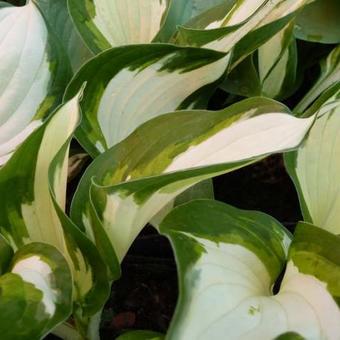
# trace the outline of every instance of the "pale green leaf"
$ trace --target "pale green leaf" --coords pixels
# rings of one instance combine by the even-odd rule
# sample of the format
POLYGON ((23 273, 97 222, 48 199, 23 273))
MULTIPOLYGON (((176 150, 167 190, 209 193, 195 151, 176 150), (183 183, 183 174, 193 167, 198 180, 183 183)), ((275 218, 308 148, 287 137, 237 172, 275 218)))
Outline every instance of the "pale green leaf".
MULTIPOLYGON (((163 115, 145 123, 122 142, 96 158, 83 177, 74 198, 71 210, 72 219, 89 234, 93 231, 101 236, 106 234, 121 261, 135 238, 146 223, 178 195, 198 182, 236 169, 256 161, 271 153, 282 152, 296 147, 300 144, 313 122, 314 118, 298 119, 289 114, 286 107, 272 100, 261 98, 253 98, 238 103, 222 111, 180 111, 163 115)), ((105 254, 106 250, 102 246, 103 257, 110 263, 110 257, 105 254)))
POLYGON ((325 94, 329 96, 317 110, 318 117, 306 140, 297 151, 287 155, 286 160, 286 166, 294 182, 298 192, 301 206, 303 212, 304 220, 332 232, 336 234, 340 234, 340 183, 338 179, 340 171, 340 83, 325 94))
POLYGON ((340 2, 337 0, 317 0, 309 5, 298 15, 295 30, 295 36, 300 39, 314 42, 334 44, 335 43, 340 43, 340 27, 339 23, 340 11, 340 2))
POLYGON ((66 99, 70 98, 76 94, 84 82, 88 82, 81 105, 83 116, 81 125, 77 132, 78 139, 91 155, 95 156, 111 147, 124 139, 140 125, 150 119, 179 108, 196 107, 197 101, 201 101, 207 96, 212 94, 205 87, 209 85, 213 87, 226 71, 229 60, 229 55, 209 50, 194 48, 185 48, 164 44, 150 44, 119 47, 102 53, 84 66, 70 84, 66 92, 66 99))
POLYGON ((199 200, 178 207, 169 214, 161 225, 161 231, 169 236, 174 249, 179 272, 180 292, 178 305, 166 339, 184 339, 219 340, 228 335, 228 339, 256 339, 271 340, 287 332, 295 332, 310 340, 329 339, 337 339, 340 335, 340 310, 334 298, 338 297, 340 270, 340 251, 332 254, 328 249, 328 245, 339 250, 339 238, 313 226, 299 225, 289 252, 287 267, 278 293, 273 294, 273 287, 285 265, 291 237, 278 222, 269 216, 258 212, 240 210, 216 201, 199 200), (333 269, 332 274, 328 274, 329 269, 333 269))
POLYGON ((41 13, 31 0, 24 7, 0 6, 0 38, 1 42, 0 57, 1 61, 0 68, 0 99, 1 103, 0 114, 0 166, 8 160, 15 149, 32 131, 36 129, 61 101, 61 97, 70 75, 70 67, 60 47, 50 34, 41 13))

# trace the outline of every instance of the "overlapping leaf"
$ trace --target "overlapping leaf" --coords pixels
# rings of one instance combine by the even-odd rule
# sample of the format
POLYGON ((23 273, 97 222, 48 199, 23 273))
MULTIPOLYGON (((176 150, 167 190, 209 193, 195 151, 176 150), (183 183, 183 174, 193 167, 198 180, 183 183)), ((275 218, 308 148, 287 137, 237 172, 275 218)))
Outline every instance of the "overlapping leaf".
POLYGON ((14 7, 2 3, 0 7, 0 38, 1 42, 0 57, 1 61, 0 68, 0 98, 1 102, 0 115, 0 165, 5 163, 19 144, 35 129, 42 124, 43 120, 52 112, 61 101, 61 97, 70 75, 70 68, 61 48, 49 33, 41 13, 32 1, 28 1, 27 5, 20 7, 14 7))
MULTIPOLYGON (((180 111, 160 116, 144 124, 122 142, 96 158, 85 174, 74 197, 71 213, 74 221, 88 231, 96 243, 100 240, 110 241, 120 260, 123 258, 134 239, 146 223, 165 206, 184 190, 205 179, 233 170, 251 163, 271 153, 281 152, 298 146, 311 126, 314 118, 298 119, 287 113, 287 108, 276 102, 262 98, 253 98, 234 105, 222 111, 180 111)), ((111 261, 104 246, 98 246, 107 261, 111 261)))
POLYGON ((55 246, 66 258, 71 269, 74 282, 74 299, 85 315, 91 315, 100 309, 108 294, 108 282, 105 268, 94 245, 85 236, 64 214, 66 194, 68 151, 70 140, 79 120, 78 95, 58 109, 47 122, 30 135, 26 141, 22 144, 7 163, 0 170, 0 195, 2 199, 0 210, 0 232, 7 240, 14 249, 20 249, 26 244, 33 242, 43 242, 55 246))
POLYGON ((272 98, 283 98, 288 96, 294 90, 297 74, 297 58, 296 43, 293 34, 294 21, 293 20, 261 46, 251 55, 238 64, 230 73, 223 83, 222 88, 231 93, 248 97, 259 95, 263 95, 272 98))
POLYGON ((81 105, 83 114, 83 119, 77 134, 78 139, 91 155, 95 156, 111 147, 125 138, 140 125, 150 119, 179 108, 193 107, 206 98, 206 94, 211 95, 210 87, 204 88, 210 84, 214 88, 214 83, 223 76, 228 66, 229 56, 218 52, 194 48, 185 48, 162 44, 155 44, 151 45, 140 45, 119 47, 102 53, 85 65, 75 77, 69 86, 66 95, 67 100, 77 93, 84 82, 88 82, 81 105))
POLYGON ((77 32, 69 14, 67 6, 67 0, 56 0, 52 1, 46 0, 33 0, 42 12, 49 26, 55 35, 61 42, 70 61, 73 71, 77 71, 83 63, 90 59, 93 55, 82 40, 77 32))
POLYGON ((79 31, 86 43, 93 52, 97 53, 112 47, 136 43, 147 43, 151 42, 159 31, 162 25, 162 19, 166 12, 169 0, 132 0, 128 1, 124 0, 86 0, 82 1, 76 0, 68 0, 70 12, 79 31))
POLYGON ((297 115, 301 115, 323 92, 340 81, 340 45, 339 45, 333 49, 326 59, 321 62, 321 73, 319 78, 309 91, 295 108, 294 110, 297 115))
POLYGON ((205 23, 204 27, 182 28, 180 29, 178 41, 182 44, 201 46, 221 51, 228 52, 236 46, 233 61, 233 65, 238 63, 246 56, 255 50, 285 27, 296 14, 296 12, 306 4, 308 0, 279 0, 271 1, 267 0, 251 1, 253 2, 240 0, 231 9, 227 6, 227 12, 221 20, 213 21, 213 16, 210 23, 205 23))
POLYGON ((227 335, 229 339, 274 339, 284 333, 292 332, 301 335, 307 339, 337 339, 340 335, 340 327, 338 321, 340 317, 340 310, 335 300, 339 295, 340 262, 339 241, 337 237, 311 225, 300 224, 290 247, 290 236, 279 223, 269 216, 258 212, 243 211, 215 201, 201 200, 183 205, 173 210, 162 223, 161 230, 168 235, 173 245, 179 269, 180 295, 175 315, 166 339, 221 339, 227 335), (278 293, 273 296, 273 286, 286 263, 288 247, 289 251, 287 267, 278 293))

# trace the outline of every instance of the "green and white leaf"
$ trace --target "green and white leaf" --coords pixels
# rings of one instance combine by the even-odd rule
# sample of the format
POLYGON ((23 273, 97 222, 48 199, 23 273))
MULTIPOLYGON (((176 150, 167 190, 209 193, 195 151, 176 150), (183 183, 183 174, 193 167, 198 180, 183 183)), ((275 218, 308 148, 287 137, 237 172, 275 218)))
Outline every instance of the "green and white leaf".
MULTIPOLYGON (((253 98, 238 103, 222 111, 180 111, 163 115, 153 119, 144 124, 122 142, 96 158, 81 180, 72 204, 71 213, 73 220, 89 234, 94 233, 92 238, 96 243, 96 235, 107 236, 121 261, 135 238, 147 222, 178 195, 198 182, 236 169, 256 161, 272 153, 282 152, 298 146, 313 123, 314 118, 298 119, 288 113, 288 109, 280 103, 264 98, 253 98)), ((110 257, 105 254, 106 249, 101 248, 103 258, 110 261, 110 257)))
POLYGON ((249 97, 261 95, 271 98, 284 98, 291 94, 296 82, 297 57, 296 44, 292 37, 293 21, 289 21, 287 25, 262 45, 252 54, 247 57, 235 66, 235 61, 231 68, 234 67, 228 75, 221 87, 226 91, 238 95, 249 97))
POLYGON ((92 52, 96 54, 102 51, 113 47, 130 44, 149 43, 154 39, 162 26, 162 19, 166 12, 169 0, 128 0, 86 0, 82 1, 74 0, 68 0, 69 10, 74 22, 77 27, 80 34, 92 52))
POLYGON ((307 6, 297 17, 295 32, 295 36, 300 39, 320 43, 327 43, 329 44, 340 43, 340 27, 339 23, 340 11, 340 2, 337 0, 317 0, 314 2, 307 6))
POLYGON ((23 247, 17 252, 12 260, 11 266, 9 271, 0 277, 0 311, 1 315, 0 326, 1 338, 5 340, 24 339, 41 339, 57 325, 61 322, 68 318, 72 310, 72 278, 70 270, 65 259, 57 249, 46 244, 38 243, 32 243, 23 247))
POLYGON ((88 82, 81 105, 83 116, 81 125, 77 132, 77 137, 81 143, 92 156, 96 156, 124 139, 140 125, 150 119, 179 108, 195 107, 205 98, 207 93, 210 98, 211 92, 204 86, 212 85, 222 77, 228 67, 229 55, 213 51, 195 48, 185 48, 163 44, 150 44, 119 47, 102 53, 85 65, 75 77, 69 86, 66 93, 66 99, 70 98, 78 92, 84 82, 88 82))
POLYGON ((278 294, 273 295, 273 287, 285 265, 291 237, 278 222, 269 216, 258 212, 240 210, 216 201, 200 200, 183 205, 173 210, 162 223, 161 229, 170 239, 174 249, 179 270, 180 295, 175 315, 166 339, 177 339, 221 339, 228 335, 228 339, 257 339, 270 340, 287 332, 295 332, 310 340, 327 339, 337 339, 340 335, 340 310, 332 295, 338 298, 340 260, 339 251, 334 254, 328 249, 329 244, 339 250, 339 239, 318 228, 311 226, 299 225, 293 243, 290 248, 287 266, 278 294), (332 275, 328 270, 333 268, 332 275))
POLYGON ((340 45, 336 46, 324 61, 322 61, 320 65, 321 67, 321 74, 319 78, 308 93, 305 96, 299 104, 295 108, 294 110, 298 116, 303 113, 322 93, 333 85, 339 82, 340 78, 340 45))
POLYGON ((57 248, 65 257, 71 269, 74 282, 74 299, 80 307, 84 309, 84 313, 90 314, 98 311, 107 296, 109 287, 105 268, 94 245, 87 238, 67 217, 64 213, 65 208, 68 154, 69 144, 75 129, 79 121, 78 95, 61 107, 19 147, 10 160, 0 170, 0 194, 2 201, 0 208, 0 232, 6 239, 15 251, 16 250, 31 242, 41 242, 49 244, 57 248))
POLYGON ((297 53, 295 40, 292 39, 293 33, 294 22, 290 22, 286 27, 275 35, 258 49, 258 63, 259 77, 262 84, 262 95, 272 98, 281 98, 290 93, 295 84, 297 67, 297 53))
MULTIPOLYGON (((318 109, 317 113, 318 117, 313 127, 309 133, 308 137, 297 151, 287 155, 286 160, 286 166, 295 184, 299 195, 300 203, 305 221, 309 222, 336 234, 340 234, 340 183, 338 179, 340 171, 340 83, 328 92, 330 96, 318 109)), ((323 100, 323 96, 319 99, 323 100)))
POLYGON ((238 44, 234 58, 237 64, 244 57, 255 50, 287 25, 290 20, 295 16, 297 11, 306 4, 309 0, 270 0, 249 1, 239 0, 232 9, 228 11, 222 20, 212 22, 201 29, 193 28, 180 28, 179 43, 205 47, 225 52, 229 52, 238 44))
POLYGON ((83 63, 93 57, 92 53, 82 40, 73 23, 69 14, 67 6, 67 0, 56 0, 52 1, 48 0, 33 0, 42 12, 49 26, 53 32, 60 40, 70 61, 73 71, 77 71, 83 63))
POLYGON ((11 156, 14 151, 25 139, 30 133, 40 126, 46 117, 60 104, 62 95, 70 76, 70 68, 60 47, 50 34, 41 13, 31 0, 24 7, 16 7, 5 5, 0 5, 0 38, 1 42, 0 57, 1 61, 0 68, 0 99, 1 103, 0 114, 0 165, 4 164, 11 156))

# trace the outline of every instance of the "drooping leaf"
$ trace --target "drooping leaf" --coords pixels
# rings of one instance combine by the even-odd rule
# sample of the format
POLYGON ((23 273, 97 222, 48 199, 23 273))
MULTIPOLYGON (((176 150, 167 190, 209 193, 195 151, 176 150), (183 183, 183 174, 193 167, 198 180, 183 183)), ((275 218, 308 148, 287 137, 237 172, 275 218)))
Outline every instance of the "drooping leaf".
MULTIPOLYGON (((280 152, 297 147, 303 139, 313 122, 314 118, 298 119, 289 114, 286 107, 272 100, 261 98, 253 98, 241 102, 221 111, 180 111, 160 116, 144 124, 122 142, 96 158, 83 177, 76 192, 71 209, 71 215, 76 224, 97 235, 108 237, 119 259, 122 260, 132 242, 146 223, 178 195, 198 182, 236 169, 256 161, 272 153, 280 152)), ((100 247, 104 259, 111 260, 104 247, 100 247)))
POLYGON ((150 43, 156 36, 162 25, 162 19, 166 12, 169 0, 128 0, 86 0, 82 1, 76 0, 68 0, 70 13, 77 28, 90 49, 96 54, 109 48, 123 45, 139 43, 150 43))
POLYGON ((38 243, 32 243, 23 247, 17 251, 12 261, 10 270, 5 274, 0 277, 0 315, 1 313, 0 326, 1 338, 5 340, 28 339, 38 339, 42 338, 58 324, 68 318, 72 310, 72 278, 70 270, 65 259, 57 249, 46 244, 38 243))
POLYGON ((95 247, 89 240, 64 214, 66 195, 68 152, 70 140, 79 120, 78 95, 57 110, 48 121, 31 134, 17 150, 9 161, 0 170, 0 194, 2 201, 0 209, 0 232, 15 250, 30 242, 43 242, 56 247, 65 257, 71 269, 74 282, 74 298, 78 307, 82 308, 85 315, 97 312, 101 307, 107 296, 109 289, 105 267, 95 247))
POLYGON ((67 0, 56 0, 52 1, 48 0, 33 0, 41 10, 48 24, 53 32, 60 40, 69 58, 72 68, 74 72, 78 70, 80 66, 93 56, 91 52, 82 40, 79 34, 75 28, 68 11, 67 4, 67 0))
POLYGON ((314 106, 317 107, 317 113, 318 117, 307 138, 298 150, 287 155, 285 159, 287 169, 294 182, 299 195, 300 203, 303 212, 304 220, 332 232, 336 234, 340 234, 340 184, 338 178, 340 171, 340 84, 334 86, 325 94, 326 98, 321 97, 319 101, 310 109, 314 111, 314 106))
POLYGON ((340 76, 340 44, 334 48, 327 58, 321 62, 321 75, 317 81, 311 89, 305 96, 300 103, 296 106, 294 110, 297 115, 301 115, 322 93, 333 85, 339 82, 340 76))
POLYGON ((296 23, 295 36, 300 39, 314 42, 334 44, 335 43, 340 43, 340 27, 339 23, 340 11, 340 4, 338 0, 317 0, 310 4, 298 15, 296 23))
POLYGON ((340 252, 333 253, 327 248, 339 249, 339 238, 313 226, 299 225, 289 252, 287 267, 278 293, 274 295, 272 289, 286 262, 290 239, 289 235, 279 223, 269 216, 258 212, 240 210, 216 201, 202 200, 192 202, 174 209, 166 218, 161 226, 161 231, 169 237, 174 249, 178 266, 180 287, 180 295, 175 315, 166 339, 206 339, 213 340, 222 339, 227 335, 228 339, 273 339, 288 331, 300 334, 307 339, 337 339, 340 335, 340 310, 334 298, 337 298, 340 274, 340 252))
POLYGON ((0 51, 0 99, 1 103, 0 112, 0 165, 4 165, 18 145, 34 130, 38 127, 49 114, 60 104, 62 95, 70 76, 70 67, 61 48, 50 33, 40 12, 33 1, 29 1, 24 7, 0 6, 0 37, 2 45, 0 51))
MULTIPOLYGON (((150 119, 160 115, 177 109, 196 106, 196 101, 204 98, 205 87, 217 81, 225 73, 229 60, 229 56, 222 53, 202 49, 177 47, 173 45, 159 44, 118 47, 105 52, 93 59, 81 69, 70 84, 66 93, 67 100, 76 94, 84 82, 88 82, 81 105, 83 115, 83 119, 77 134, 78 139, 91 155, 95 156, 111 147, 125 138, 140 125, 150 119)), ((210 97, 212 91, 207 91, 210 97)))

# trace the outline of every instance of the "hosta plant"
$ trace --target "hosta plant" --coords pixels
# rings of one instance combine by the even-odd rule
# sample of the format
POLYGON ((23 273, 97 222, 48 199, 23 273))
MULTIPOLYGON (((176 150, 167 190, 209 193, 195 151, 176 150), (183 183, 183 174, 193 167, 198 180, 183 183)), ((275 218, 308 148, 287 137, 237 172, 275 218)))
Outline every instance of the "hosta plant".
POLYGON ((150 223, 169 238, 174 250, 178 271, 180 292, 176 309, 168 331, 162 334, 152 330, 137 330, 120 335, 121 339, 340 339, 338 230, 340 226, 339 153, 340 84, 339 31, 336 21, 339 5, 333 0, 28 0, 0 2, 0 339, 42 339, 50 332, 65 340, 99 339, 102 312, 110 294, 110 285, 120 277, 121 264, 134 241, 146 224, 150 223), (240 169, 276 153, 285 153, 285 164, 297 190, 304 219, 292 234, 275 219, 261 212, 245 211, 207 198, 213 198, 212 178, 240 169), (302 44, 321 50, 317 42, 326 46, 310 66, 314 73, 311 82, 302 82, 306 66, 300 52, 302 44), (77 188, 67 185, 70 180, 77 182, 77 188))

